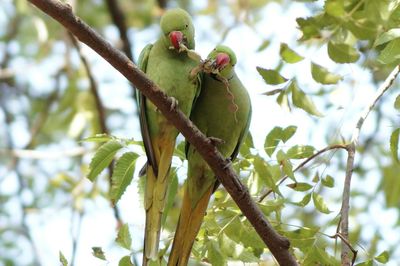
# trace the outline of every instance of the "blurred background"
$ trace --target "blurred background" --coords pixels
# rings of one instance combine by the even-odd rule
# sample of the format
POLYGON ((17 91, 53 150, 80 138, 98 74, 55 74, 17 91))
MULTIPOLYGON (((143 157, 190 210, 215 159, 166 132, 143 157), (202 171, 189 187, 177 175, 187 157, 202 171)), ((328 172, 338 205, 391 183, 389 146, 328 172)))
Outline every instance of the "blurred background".
MULTIPOLYGON (((377 89, 399 60, 399 35, 397 27, 400 17, 399 1, 352 0, 330 1, 246 0, 206 1, 81 0, 69 2, 77 15, 135 62, 144 46, 155 41, 159 34, 159 19, 165 9, 179 6, 192 14, 196 32, 196 51, 204 58, 219 42, 230 46, 238 56, 237 72, 252 97, 253 115, 250 130, 252 138, 248 138, 235 165, 256 201, 272 187, 273 192, 259 204, 275 228, 291 240, 294 252, 302 265, 340 265, 340 242, 328 237, 335 234, 339 219, 347 153, 342 150, 333 149, 318 156, 294 174, 299 186, 291 178, 278 186, 273 185, 287 174, 280 166, 279 150, 287 155, 287 163, 293 169, 315 152, 331 145, 349 142, 361 112, 372 100, 377 89), (287 141, 270 141, 278 127, 294 132, 287 141), (305 147, 306 152, 297 152, 299 147, 305 147)), ((0 8, 0 265, 60 265, 60 251, 70 265, 117 265, 123 256, 130 256, 133 264, 138 266, 141 259, 144 219, 142 185, 137 173, 145 161, 132 85, 104 60, 83 44, 77 43, 63 27, 25 0, 1 0, 0 8), (92 183, 86 177, 91 159, 101 143, 84 141, 84 139, 104 132, 122 139, 134 139, 134 143, 123 148, 139 154, 133 180, 116 206, 112 207, 108 198, 108 168, 92 183), (133 242, 131 247, 123 248, 115 242, 118 230, 126 222, 133 242), (99 259, 99 250, 92 247, 101 247, 106 259, 99 259)), ((350 242, 359 253, 356 262, 360 265, 399 265, 400 258, 399 241, 400 166, 398 162, 395 130, 399 127, 399 88, 396 82, 371 112, 362 129, 358 145, 351 189, 350 242)), ((193 250, 194 258, 213 265, 260 263, 264 265, 277 265, 249 224, 223 189, 218 189, 193 250)), ((182 151, 182 136, 173 163, 174 197, 170 197, 168 217, 164 225, 162 251, 168 253, 178 216, 186 165, 182 151)))

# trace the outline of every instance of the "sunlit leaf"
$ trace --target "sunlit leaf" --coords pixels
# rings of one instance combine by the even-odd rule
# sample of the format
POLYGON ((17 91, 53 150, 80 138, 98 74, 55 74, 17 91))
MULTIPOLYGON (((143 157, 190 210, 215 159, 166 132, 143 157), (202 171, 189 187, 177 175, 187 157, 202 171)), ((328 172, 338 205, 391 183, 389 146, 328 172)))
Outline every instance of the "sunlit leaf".
POLYGON ((327 0, 325 3, 325 7, 324 5, 325 12, 332 16, 337 17, 341 17, 345 15, 344 2, 344 0, 327 0))
POLYGON ((323 177, 321 180, 322 185, 326 186, 324 187, 328 187, 330 188, 334 187, 334 178, 332 176, 328 175, 326 175, 324 179, 323 177))
POLYGON ((384 49, 383 49, 378 57, 378 61, 382 63, 383 64, 387 64, 392 63, 400 59, 400 37, 389 42, 384 49))
POLYGON ((360 55, 356 49, 349 45, 344 43, 337 43, 329 42, 328 45, 328 54, 330 58, 334 61, 338 63, 351 63, 355 62, 359 59, 360 55))
POLYGON ((59 251, 59 260, 62 265, 63 266, 68 266, 68 262, 67 260, 61 251, 59 251))
POLYGON ((209 240, 207 244, 207 256, 209 260, 212 265, 221 266, 227 265, 226 258, 224 254, 221 251, 218 244, 215 240, 209 240))
POLYGON ((368 260, 361 263, 356 264, 355 266, 373 266, 374 264, 373 265, 373 260, 371 259, 372 260, 368 260))
POLYGON ((278 163, 280 164, 284 173, 290 178, 295 181, 295 177, 293 171, 293 167, 290 161, 285 153, 281 150, 279 150, 276 156, 277 158, 278 163))
POLYGON ((102 260, 106 260, 105 254, 102 249, 101 247, 92 247, 92 252, 93 256, 102 260))
POLYGON ((119 230, 117 235, 116 242, 122 247, 128 250, 131 250, 132 239, 129 231, 129 227, 128 224, 124 224, 119 230))
POLYGON ((134 265, 131 261, 130 256, 125 256, 121 258, 118 264, 118 266, 134 266, 134 265))
POLYGON ((287 154, 290 159, 300 159, 307 158, 313 155, 315 151, 315 149, 313 146, 307 145, 296 145, 292 147, 287 151, 287 154))
POLYGON ((264 144, 264 148, 267 154, 270 156, 273 154, 280 140, 282 139, 283 131, 281 127, 274 127, 268 134, 266 137, 264 144))
POLYGON ((297 130, 297 126, 290 125, 292 126, 289 126, 284 129, 283 128, 282 134, 282 138, 281 138, 284 143, 286 143, 286 141, 287 141, 295 134, 297 130))
POLYGON ((307 183, 302 182, 298 182, 296 183, 292 183, 287 185, 287 187, 291 188, 296 191, 307 191, 314 187, 313 186, 307 183))
POLYGON ((400 128, 394 130, 391 135, 390 140, 390 148, 393 159, 395 159, 395 161, 399 163, 399 155, 398 150, 399 146, 399 142, 400 128))
POLYGON ((270 40, 264 40, 259 47, 258 47, 256 51, 259 52, 260 52, 266 49, 270 44, 271 43, 270 40))
POLYGON ((117 203, 126 189, 129 184, 131 183, 133 176, 135 168, 136 160, 139 156, 133 152, 126 152, 117 160, 116 164, 111 180, 110 198, 112 199, 114 203, 117 203))
POLYGON ((314 192, 313 194, 312 192, 312 198, 315 206, 317 210, 323 213, 329 214, 331 212, 328 208, 322 196, 314 192))
POLYGON ((284 61, 285 61, 288 63, 296 63, 304 59, 304 57, 303 57, 298 54, 293 50, 285 43, 281 43, 280 48, 280 55, 284 61))
POLYGON ((95 134, 97 135, 86 138, 82 139, 82 141, 91 142, 106 142, 111 140, 115 138, 114 137, 110 135, 106 134, 95 134))
POLYGON ((337 83, 341 80, 341 76, 334 74, 330 73, 327 69, 317 64, 313 63, 311 65, 311 70, 313 79, 319 83, 328 85, 329 84, 335 84, 337 83))
POLYGON ((306 194, 300 202, 293 202, 291 203, 297 205, 301 207, 305 207, 309 203, 311 199, 311 194, 313 193, 310 193, 306 194))
POLYGON ((385 251, 383 252, 374 258, 377 261, 381 263, 387 263, 389 260, 389 252, 387 251, 385 251))
POLYGON ((296 82, 292 82, 289 88, 292 92, 292 98, 293 104, 297 107, 302 109, 308 113, 312 115, 319 116, 319 117, 323 116, 318 110, 312 100, 297 86, 296 82))
POLYGON ((400 38, 400 28, 393 28, 395 29, 391 29, 386 32, 382 33, 376 40, 374 43, 374 45, 375 47, 382 44, 386 43, 393 40, 397 38, 400 38))
POLYGON ((123 146, 117 141, 112 140, 102 145, 96 152, 90 163, 89 168, 89 173, 87 177, 87 178, 93 182, 98 175, 111 163, 115 155, 123 146))
POLYGON ((266 69, 259 67, 256 68, 256 69, 263 78, 266 83, 271 85, 275 85, 283 83, 287 81, 287 79, 280 75, 278 71, 270 69, 266 69))

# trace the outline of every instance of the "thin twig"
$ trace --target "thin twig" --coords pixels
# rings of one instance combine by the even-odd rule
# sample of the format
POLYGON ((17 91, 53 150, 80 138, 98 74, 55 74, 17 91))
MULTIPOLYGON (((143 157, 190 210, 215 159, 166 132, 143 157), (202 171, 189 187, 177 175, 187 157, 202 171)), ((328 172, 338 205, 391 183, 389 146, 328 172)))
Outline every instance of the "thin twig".
MULTIPOLYGON (((294 173, 303 167, 312 160, 324 153, 331 150, 340 149, 346 149, 347 151, 347 145, 341 144, 335 144, 324 148, 318 151, 314 154, 308 158, 306 159, 296 167, 293 171, 294 173)), ((261 195, 258 201, 258 202, 262 202, 269 194, 273 192, 273 191, 274 190, 270 189, 261 195)), ((279 186, 290 176, 286 175, 280 179, 276 184, 276 186, 279 186)))
MULTIPOLYGON (((349 225, 348 220, 349 216, 349 212, 350 192, 351 180, 354 167, 354 161, 356 150, 358 143, 360 132, 363 125, 370 112, 375 106, 376 104, 384 94, 391 86, 400 72, 400 65, 397 65, 378 89, 375 94, 371 101, 365 108, 361 114, 359 118, 353 131, 352 137, 350 142, 347 147, 348 155, 346 166, 346 170, 342 201, 340 225, 340 233, 348 242, 349 231, 348 233, 349 225)), ((351 265, 349 254, 350 250, 348 245, 342 240, 342 246, 341 257, 342 265, 351 265)))
POLYGON ((218 150, 206 136, 196 128, 194 124, 178 109, 173 99, 169 97, 152 81, 146 77, 147 76, 123 54, 108 43, 103 38, 80 19, 74 15, 70 6, 55 0, 28 0, 63 25, 79 39, 93 49, 137 87, 145 97, 155 104, 158 109, 183 135, 197 150, 206 161, 214 172, 218 179, 223 185, 274 256, 280 264, 285 266, 298 265, 294 257, 289 251, 290 243, 288 239, 280 235, 271 225, 267 220, 260 209, 252 199, 246 187, 242 184, 232 166, 230 161, 223 157, 218 150))

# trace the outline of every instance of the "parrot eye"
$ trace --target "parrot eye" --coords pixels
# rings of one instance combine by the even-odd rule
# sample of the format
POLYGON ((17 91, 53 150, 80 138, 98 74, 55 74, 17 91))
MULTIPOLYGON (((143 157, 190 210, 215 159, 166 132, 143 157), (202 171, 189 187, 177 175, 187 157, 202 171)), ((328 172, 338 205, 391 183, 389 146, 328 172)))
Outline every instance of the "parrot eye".
POLYGON ((185 27, 188 28, 188 24, 186 24, 185 27))

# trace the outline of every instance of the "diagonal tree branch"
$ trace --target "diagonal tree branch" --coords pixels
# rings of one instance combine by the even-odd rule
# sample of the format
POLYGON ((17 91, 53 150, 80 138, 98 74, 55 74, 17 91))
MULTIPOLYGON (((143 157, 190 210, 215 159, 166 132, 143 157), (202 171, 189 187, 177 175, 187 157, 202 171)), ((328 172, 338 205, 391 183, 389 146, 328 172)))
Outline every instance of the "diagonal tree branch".
POLYGON ((280 265, 290 266, 291 265, 298 265, 294 257, 289 251, 290 243, 287 239, 276 232, 252 199, 247 189, 240 181, 237 175, 233 169, 230 161, 223 157, 209 139, 195 127, 193 123, 175 106, 173 99, 169 97, 159 89, 157 85, 147 78, 145 74, 124 55, 116 49, 115 49, 79 18, 74 15, 70 6, 56 0, 28 0, 63 25, 81 41, 93 49, 137 87, 149 100, 153 102, 162 113, 185 137, 198 151, 202 155, 238 206, 250 222, 276 259, 280 265))
POLYGON ((354 167, 354 162, 356 150, 358 143, 360 132, 363 125, 370 112, 375 106, 376 104, 384 94, 392 85, 400 72, 400 65, 397 65, 378 89, 375 94, 371 101, 365 108, 361 114, 357 122, 352 134, 351 142, 347 145, 348 159, 347 157, 346 172, 343 193, 342 201, 340 225, 340 234, 343 238, 342 245, 341 257, 342 265, 352 265, 352 261, 349 256, 349 253, 352 252, 349 247, 348 242, 349 230, 349 224, 348 217, 349 219, 350 199, 350 192, 351 180, 354 167))

